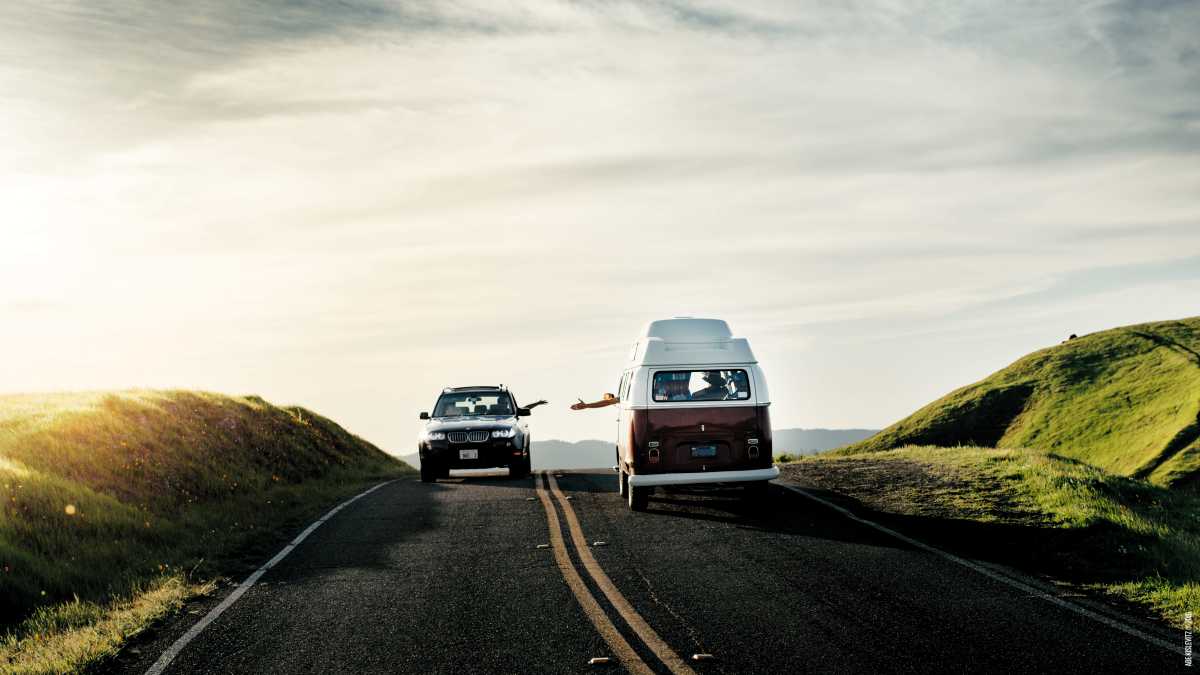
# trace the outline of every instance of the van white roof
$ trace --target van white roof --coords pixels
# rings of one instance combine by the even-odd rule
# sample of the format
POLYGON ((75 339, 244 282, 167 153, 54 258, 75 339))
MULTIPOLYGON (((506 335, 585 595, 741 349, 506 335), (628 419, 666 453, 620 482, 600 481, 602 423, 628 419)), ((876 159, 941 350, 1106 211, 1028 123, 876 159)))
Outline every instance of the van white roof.
POLYGON ((724 320, 686 317, 650 321, 635 344, 631 360, 639 365, 753 364, 757 362, 747 340, 743 338, 734 338, 728 325, 724 320))

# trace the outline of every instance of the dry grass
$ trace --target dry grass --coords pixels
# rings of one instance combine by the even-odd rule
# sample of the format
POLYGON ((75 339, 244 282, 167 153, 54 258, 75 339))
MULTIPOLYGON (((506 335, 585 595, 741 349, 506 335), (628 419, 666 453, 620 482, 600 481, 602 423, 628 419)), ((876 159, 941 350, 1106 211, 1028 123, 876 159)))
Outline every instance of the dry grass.
POLYGON ((92 665, 115 657, 125 643, 155 622, 179 610, 187 599, 211 592, 215 586, 212 582, 196 584, 188 583, 180 573, 155 579, 143 588, 136 588, 128 597, 113 601, 106 606, 79 600, 39 609, 26 622, 20 637, 10 633, 1 644, 3 671, 15 675, 79 672, 92 665))

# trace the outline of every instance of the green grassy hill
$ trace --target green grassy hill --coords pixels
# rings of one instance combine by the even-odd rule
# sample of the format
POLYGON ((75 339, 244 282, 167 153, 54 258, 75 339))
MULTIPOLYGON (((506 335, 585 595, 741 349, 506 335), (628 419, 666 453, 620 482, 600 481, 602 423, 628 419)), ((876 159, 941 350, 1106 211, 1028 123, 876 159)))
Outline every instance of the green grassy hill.
POLYGON ((838 451, 847 454, 886 450, 909 445, 1031 448, 1084 462, 1116 474, 1138 478, 1169 487, 1200 485, 1200 317, 1124 327, 1087 335, 1029 355, 977 383, 952 392, 870 438, 838 451))
POLYGON ((343 498, 381 480, 411 472, 407 466, 325 418, 301 408, 272 406, 258 397, 237 398, 193 392, 126 392, 77 394, 0 396, 0 626, 8 634, 0 648, 0 671, 74 669, 112 652, 127 636, 210 579, 238 566, 239 555, 260 562, 266 547, 343 498))

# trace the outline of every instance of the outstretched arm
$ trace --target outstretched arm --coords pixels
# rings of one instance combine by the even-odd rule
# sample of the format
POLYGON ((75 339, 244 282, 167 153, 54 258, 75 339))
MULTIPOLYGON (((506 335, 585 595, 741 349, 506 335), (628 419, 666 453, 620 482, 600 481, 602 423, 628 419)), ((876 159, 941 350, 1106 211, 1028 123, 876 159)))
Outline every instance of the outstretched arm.
POLYGON ((521 406, 527 409, 531 409, 541 405, 547 404, 547 400, 538 400, 538 401, 521 406))
POLYGON ((616 396, 610 393, 606 393, 602 399, 598 401, 589 403, 585 402, 581 399, 576 403, 569 406, 573 410, 579 410, 591 408, 600 408, 616 404, 620 401, 616 396))

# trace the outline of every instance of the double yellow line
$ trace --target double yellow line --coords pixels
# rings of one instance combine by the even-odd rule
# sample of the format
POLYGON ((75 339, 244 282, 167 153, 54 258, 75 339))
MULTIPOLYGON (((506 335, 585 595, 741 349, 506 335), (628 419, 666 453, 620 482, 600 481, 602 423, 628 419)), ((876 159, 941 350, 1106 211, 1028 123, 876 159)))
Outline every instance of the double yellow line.
POLYGON ((571 539, 583 568, 622 618, 649 649, 676 675, 695 675, 695 671, 676 653, 671 649, 630 604, 595 560, 585 539, 578 519, 570 503, 559 487, 556 479, 548 473, 542 473, 540 480, 535 477, 537 495, 546 513, 550 532, 550 541, 558 567, 585 614, 622 664, 630 673, 647 674, 654 673, 633 649, 601 607, 570 560, 561 530, 558 516, 547 490, 547 486, 561 507, 566 518, 571 539))

